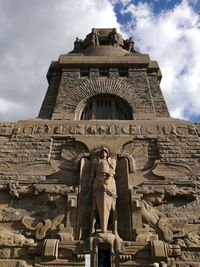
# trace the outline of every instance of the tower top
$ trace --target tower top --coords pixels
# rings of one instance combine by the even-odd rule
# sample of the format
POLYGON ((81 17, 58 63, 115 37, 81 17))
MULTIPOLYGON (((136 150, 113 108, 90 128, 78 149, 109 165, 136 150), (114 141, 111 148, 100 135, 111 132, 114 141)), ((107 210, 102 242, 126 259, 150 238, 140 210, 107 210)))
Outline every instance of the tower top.
POLYGON ((112 54, 119 55, 124 55, 128 53, 135 53, 134 44, 134 43, 131 37, 127 39, 123 39, 122 35, 118 33, 116 28, 92 28, 91 33, 88 34, 84 40, 77 38, 76 39, 74 43, 74 49, 70 52, 73 53, 80 53, 86 55, 114 55, 112 54))
POLYGON ((169 113, 159 86, 161 77, 161 73, 157 62, 150 59, 149 55, 135 52, 133 38, 123 39, 122 35, 118 33, 116 28, 92 28, 91 32, 87 34, 84 40, 77 38, 74 43, 74 49, 70 52, 59 56, 58 60, 51 63, 47 76, 49 83, 49 87, 39 114, 39 118, 57 120, 111 119, 132 120, 154 119, 158 117, 169 117, 169 113), (98 102, 101 107, 102 111, 97 111, 98 102), (119 114, 117 112, 118 109, 124 111, 119 114), (110 115, 106 116, 100 115, 105 113, 110 115), (111 107, 108 113, 107 106, 111 107))

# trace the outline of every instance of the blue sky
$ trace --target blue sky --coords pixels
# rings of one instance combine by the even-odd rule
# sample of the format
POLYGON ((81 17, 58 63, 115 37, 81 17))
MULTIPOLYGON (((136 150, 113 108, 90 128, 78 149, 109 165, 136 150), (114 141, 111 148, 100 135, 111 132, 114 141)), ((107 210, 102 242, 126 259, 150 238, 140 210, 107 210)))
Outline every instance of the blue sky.
POLYGON ((153 0, 149 1, 141 0, 110 0, 113 6, 119 23, 122 29, 134 38, 136 45, 141 52, 149 53, 151 57, 159 62, 163 75, 163 79, 161 86, 171 114, 174 117, 189 119, 195 121, 200 121, 200 70, 199 72, 200 49, 198 48, 200 35, 200 0, 165 0, 153 0))
MULTIPOLYGON (((131 17, 127 15, 128 16, 122 16, 120 12, 121 8, 125 5, 133 4, 137 5, 140 3, 146 3, 151 6, 154 13, 154 14, 158 14, 162 12, 167 10, 171 10, 176 6, 180 4, 181 4, 182 0, 132 0, 128 1, 111 1, 112 4, 113 2, 115 12, 116 12, 119 23, 125 24, 131 17)), ((198 12, 200 8, 200 1, 198 0, 196 1, 189 1, 190 5, 198 12)))
MULTIPOLYGON (((174 8, 174 6, 175 6, 181 3, 181 0, 152 0, 148 1, 142 0, 134 0, 130 1, 126 1, 127 3, 127 5, 131 3, 137 5, 140 3, 146 3, 151 5, 152 9, 155 14, 158 14, 164 10, 170 10, 174 8)), ((123 2, 119 2, 118 0, 118 3, 114 4, 115 8, 115 12, 117 13, 118 19, 120 23, 126 23, 130 17, 129 18, 125 16, 124 17, 120 15, 120 9, 122 8, 123 4, 123 2)))
POLYGON ((71 51, 76 37, 84 38, 92 27, 117 28, 125 38, 132 36, 136 46, 141 53, 148 53, 152 60, 158 60, 163 76, 161 87, 172 117, 200 121, 200 0, 139 0, 42 0, 29 0, 27 5, 27 0, 0 0, 0 41, 1 45, 0 54, 1 58, 0 65, 0 120, 9 120, 27 119, 37 117, 43 99, 48 86, 46 79, 46 75, 50 62, 57 59, 59 55, 71 51))

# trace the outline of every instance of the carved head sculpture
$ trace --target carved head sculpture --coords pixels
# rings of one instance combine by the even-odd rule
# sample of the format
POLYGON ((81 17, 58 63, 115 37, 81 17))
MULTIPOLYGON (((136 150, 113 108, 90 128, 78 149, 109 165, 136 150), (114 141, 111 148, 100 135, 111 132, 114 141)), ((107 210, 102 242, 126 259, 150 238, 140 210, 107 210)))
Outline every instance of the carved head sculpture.
POLYGON ((91 33, 96 34, 97 34, 97 30, 94 28, 92 28, 91 33))
POLYGON ((148 188, 144 188, 144 190, 142 192, 144 200, 148 202, 148 204, 152 205, 153 206, 159 205, 163 203, 164 202, 164 198, 165 194, 164 193, 164 189, 156 189, 148 188))
POLYGON ((99 151, 99 157, 102 158, 107 158, 108 160, 109 155, 109 151, 106 147, 102 147, 99 151))

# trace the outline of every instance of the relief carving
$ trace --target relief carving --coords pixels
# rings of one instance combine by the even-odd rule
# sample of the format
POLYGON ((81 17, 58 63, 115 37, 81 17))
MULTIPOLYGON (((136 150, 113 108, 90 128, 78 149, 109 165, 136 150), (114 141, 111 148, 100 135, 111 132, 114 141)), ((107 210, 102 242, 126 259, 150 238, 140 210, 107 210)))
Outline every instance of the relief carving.
POLYGON ((56 230, 56 229, 61 223, 65 217, 65 216, 66 215, 62 214, 57 216, 53 219, 49 219, 44 217, 43 220, 39 220, 31 217, 30 216, 26 216, 22 218, 22 223, 25 227, 27 230, 34 231, 34 235, 37 240, 41 240, 46 237, 47 233, 47 231, 51 231, 56 230))
POLYGON ((0 174, 5 175, 45 175, 49 175, 56 172, 57 170, 53 161, 47 161, 42 163, 40 162, 35 161, 33 164, 33 162, 15 163, 1 163, 0 166, 0 174))
MULTIPOLYGON (((191 178, 190 185, 186 178, 193 173, 191 165, 183 163, 172 164, 156 161, 150 157, 151 149, 155 153, 155 146, 146 140, 135 139, 124 144, 119 154, 108 149, 107 144, 89 151, 85 144, 78 142, 73 138, 62 139, 56 138, 53 147, 53 151, 59 152, 59 157, 47 163, 39 163, 35 166, 37 174, 48 174, 45 183, 28 184, 12 180, 3 186, 12 198, 12 207, 0 208, 0 219, 1 223, 21 222, 24 227, 23 234, 15 233, 6 240, 5 236, 0 237, 3 245, 25 247, 34 244, 33 238, 38 245, 45 239, 50 241, 44 243, 45 251, 43 259, 58 260, 58 256, 64 252, 59 252, 60 247, 73 246, 77 242, 82 242, 86 240, 89 244, 89 251, 96 254, 100 245, 105 243, 109 244, 112 253, 122 253, 123 240, 133 240, 137 245, 146 244, 152 252, 153 259, 157 259, 162 250, 167 266, 173 266, 170 262, 174 258, 174 262, 180 258, 181 250, 200 247, 199 226, 200 222, 196 212, 190 219, 185 216, 190 203, 193 209, 198 210, 199 181, 191 178), (21 216, 21 204, 32 195, 38 203, 30 211, 26 210, 21 216), (138 179, 135 184, 131 186, 130 179, 131 175, 135 178, 144 176, 142 181, 138 179), (42 202, 41 211, 37 212, 38 204, 42 202), (125 213, 132 213, 131 218, 127 217, 125 213), (48 254, 49 245, 52 253, 48 254), (185 205, 179 204, 184 201, 185 205), (178 183, 176 177, 180 178, 178 183), (124 227, 131 229, 120 229, 124 227), (127 211, 122 208, 126 207, 127 211)), ((35 173, 31 163, 20 163, 17 168, 23 173, 35 173)), ((15 164, 8 163, 0 166, 3 173, 12 173, 11 169, 15 169, 15 164)), ((136 255, 120 254, 122 261, 134 261, 136 255)), ((102 129, 94 128, 103 134, 111 129, 106 126, 102 129)), ((189 251, 185 251, 185 255, 189 255, 189 251)), ((138 249, 139 254, 143 248, 138 249)))
POLYGON ((19 194, 18 190, 20 187, 18 182, 16 181, 12 181, 14 182, 10 182, 9 185, 9 192, 12 197, 16 197, 19 198, 19 194))
POLYGON ((7 130, 7 128, 6 127, 2 127, 1 125, 0 130, 0 135, 2 135, 6 134, 7 130))
POLYGON ((11 207, 0 207, 0 222, 13 222, 20 221, 22 217, 19 211, 11 207))
POLYGON ((178 127, 177 125, 177 133, 182 135, 186 134, 186 136, 189 132, 188 126, 187 125, 183 126, 179 125, 178 127))
MULTIPOLYGON (((52 165, 57 171, 48 176, 49 181, 53 179, 55 179, 69 186, 72 186, 73 188, 78 187, 79 183, 79 168, 80 160, 83 156, 84 158, 88 152, 88 149, 86 145, 80 142, 76 141, 72 138, 73 139, 68 139, 63 143, 60 146, 60 151, 55 152, 60 155, 55 160, 51 160, 52 164, 52 165)), ((57 150, 57 147, 54 148, 54 143, 53 145, 53 149, 57 150)), ((57 142, 56 140, 53 142, 57 142)))
POLYGON ((19 125, 18 127, 16 127, 12 130, 12 134, 13 136, 17 136, 20 132, 21 128, 19 125))
MULTIPOLYGON (((59 135, 65 135, 69 134, 74 135, 125 135, 136 136, 138 135, 145 136, 150 134, 155 135, 159 135, 157 134, 168 136, 175 136, 175 135, 179 137, 183 135, 197 135, 197 129, 192 125, 182 124, 184 125, 166 124, 163 125, 158 123, 152 122, 152 124, 145 125, 136 123, 134 124, 110 123, 108 126, 104 123, 93 124, 89 124, 84 121, 79 122, 81 123, 69 123, 65 124, 65 123, 59 125, 51 124, 39 124, 17 125, 13 128, 9 127, 10 128, 1 128, 0 130, 5 130, 5 135, 7 129, 12 129, 11 135, 16 138, 19 136, 24 135, 30 135, 33 139, 34 135, 38 136, 59 135)), ((125 86, 125 84, 122 85, 125 86)))
MULTIPOLYGON (((40 212, 32 206, 33 210, 30 214, 25 215, 22 219, 22 223, 25 229, 25 233, 30 236, 30 235, 38 240, 41 240, 47 237, 55 236, 59 229, 59 227, 63 222, 66 217, 66 198, 67 192, 61 192, 65 194, 61 196, 57 190, 57 193, 53 187, 53 193, 49 193, 45 192, 43 186, 43 190, 38 190, 35 197, 37 201, 40 206, 40 212)), ((46 191, 49 191, 48 187, 46 191)))
POLYGON ((33 134, 34 130, 34 126, 26 126, 22 128, 22 133, 28 135, 29 135, 33 134))
MULTIPOLYGON (((9 135, 8 130, 11 130, 12 137, 16 138, 22 135, 30 135, 33 139, 34 135, 38 136, 59 135, 65 135, 69 134, 74 135, 120 135, 129 135, 135 136, 140 135, 145 136, 150 134, 154 135, 175 136, 180 137, 186 135, 197 136, 198 134, 197 129, 192 125, 184 124, 180 125, 172 124, 161 124, 153 122, 149 125, 139 124, 138 123, 130 124, 118 123, 114 122, 107 125, 104 123, 93 124, 89 124, 84 121, 79 122, 81 123, 65 123, 58 125, 47 123, 49 124, 29 124, 25 125, 21 124, 14 127, 4 127, 0 128, 0 131, 2 131, 2 135, 9 135)), ((122 86, 126 86, 128 85, 123 83, 122 86)))
MULTIPOLYGON (((165 241, 173 241, 173 236, 174 238, 173 231, 177 231, 177 229, 176 228, 175 230, 167 219, 162 213, 158 211, 151 205, 146 201, 144 200, 142 200, 142 205, 141 210, 143 221, 149 225, 147 226, 153 227, 157 233, 159 229, 160 230, 163 236, 165 241)), ((161 240, 163 239, 161 236, 161 240)))
POLYGON ((160 176, 177 177, 182 177, 190 175, 191 171, 191 167, 186 164, 181 163, 183 164, 162 163, 158 162, 157 164, 156 162, 154 169, 152 171, 155 175, 160 176))
POLYGON ((77 135, 81 135, 85 134, 85 125, 80 125, 78 124, 76 128, 76 133, 77 135))
POLYGON ((50 126, 46 124, 46 125, 37 126, 37 127, 34 132, 36 135, 40 135, 47 134, 50 129, 50 126))
POLYGON ((56 134, 62 134, 63 130, 63 125, 60 125, 55 127, 53 132, 56 134))
POLYGON ((7 136, 11 135, 13 130, 16 125, 15 123, 0 123, 0 135, 5 136, 7 136))
POLYGON ((135 167, 134 166, 134 171, 142 169, 147 168, 149 164, 148 145, 147 143, 139 143, 129 142, 125 144, 122 149, 122 153, 129 155, 130 158, 132 158, 133 164, 135 167))
POLYGON ((94 231, 96 220, 97 219, 95 213, 99 212, 98 213, 100 220, 100 227, 102 232, 105 233, 107 232, 108 223, 109 215, 112 214, 112 230, 114 234, 117 234, 117 225, 116 204, 116 200, 117 196, 115 178, 116 159, 110 157, 108 149, 106 147, 102 147, 99 151, 98 159, 94 159, 92 165, 92 170, 91 174, 92 186, 93 195, 92 202, 92 209, 91 216, 92 220, 91 225, 91 233, 95 232, 94 231))
POLYGON ((184 238, 185 245, 190 248, 191 247, 196 247, 200 248, 200 228, 198 232, 192 232, 187 234, 184 238))
POLYGON ((18 247, 30 246, 30 245, 34 244, 34 240, 32 239, 26 238, 24 235, 20 234, 14 233, 4 228, 1 228, 0 231, 0 246, 6 246, 13 247, 17 246, 18 247))
MULTIPOLYGON (((172 185, 168 185, 160 188, 150 186, 148 187, 144 186, 143 188, 139 189, 135 189, 137 193, 141 193, 141 201, 138 205, 138 207, 141 207, 141 214, 143 222, 143 226, 146 230, 149 227, 153 228, 156 234, 158 234, 159 239, 169 242, 175 242, 182 246, 186 246, 185 242, 189 242, 189 238, 193 238, 193 235, 189 229, 188 220, 183 213, 183 217, 171 217, 171 215, 163 212, 159 207, 166 203, 173 198, 179 199, 183 198, 183 197, 189 201, 195 200, 197 192, 194 187, 189 187, 172 185)), ((194 236, 193 241, 194 239, 197 245, 198 241, 199 243, 198 236, 194 236)), ((141 234, 139 230, 136 229, 137 234, 141 234)), ((139 236, 136 238, 140 238, 140 235, 139 236)))
POLYGON ((87 133, 94 135, 95 135, 97 131, 97 127, 95 126, 88 126, 87 129, 87 133))

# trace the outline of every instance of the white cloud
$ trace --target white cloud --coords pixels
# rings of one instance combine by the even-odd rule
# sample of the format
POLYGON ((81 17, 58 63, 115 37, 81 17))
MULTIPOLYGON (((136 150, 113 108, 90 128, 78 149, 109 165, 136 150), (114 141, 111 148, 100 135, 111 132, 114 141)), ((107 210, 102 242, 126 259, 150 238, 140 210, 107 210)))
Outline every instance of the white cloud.
POLYGON ((183 0, 181 4, 177 5, 171 10, 163 11, 159 14, 154 14, 150 4, 140 2, 138 5, 132 4, 126 5, 122 11, 124 14, 127 13, 132 16, 132 20, 123 28, 129 35, 133 35, 136 45, 142 53, 149 53, 152 59, 156 59, 160 65, 163 76, 161 87, 167 101, 170 112, 173 117, 186 118, 190 118, 193 116, 200 116, 200 18, 188 1, 183 0))
POLYGON ((47 89, 46 75, 50 62, 57 59, 60 54, 69 52, 73 47, 73 43, 76 37, 84 38, 86 34, 90 31, 92 27, 114 27, 119 28, 111 3, 107 0, 47 0, 20 0, 16 1, 10 0, 0 0, 0 41, 1 45, 0 54, 1 59, 0 64, 0 120, 10 120, 25 119, 37 116, 45 93, 47 89))

